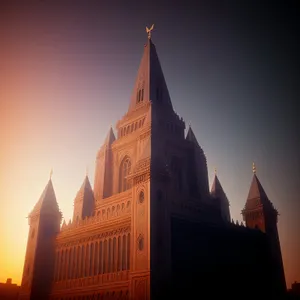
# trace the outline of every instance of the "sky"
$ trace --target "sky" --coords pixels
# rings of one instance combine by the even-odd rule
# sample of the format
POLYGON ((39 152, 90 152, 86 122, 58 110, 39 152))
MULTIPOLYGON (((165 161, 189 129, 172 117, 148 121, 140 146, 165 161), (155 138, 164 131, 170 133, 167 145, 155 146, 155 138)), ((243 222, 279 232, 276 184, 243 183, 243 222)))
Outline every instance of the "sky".
POLYGON ((215 169, 230 202, 233 220, 242 220, 241 211, 245 203, 252 178, 252 161, 256 164, 257 174, 268 196, 280 213, 278 226, 288 287, 295 280, 300 281, 300 223, 299 219, 300 199, 300 129, 298 118, 297 101, 300 95, 299 88, 299 12, 295 1, 284 1, 281 5, 265 1, 174 1, 171 7, 166 1, 37 1, 30 4, 1 1, 0 14, 0 190, 0 283, 10 277, 20 285, 29 227, 27 216, 39 198, 53 169, 52 179, 59 206, 66 220, 72 218, 73 200, 83 181, 87 170, 92 184, 96 154, 109 130, 126 112, 146 39, 145 26, 156 25, 151 37, 157 49, 175 111, 191 126, 207 158, 211 186, 215 169))

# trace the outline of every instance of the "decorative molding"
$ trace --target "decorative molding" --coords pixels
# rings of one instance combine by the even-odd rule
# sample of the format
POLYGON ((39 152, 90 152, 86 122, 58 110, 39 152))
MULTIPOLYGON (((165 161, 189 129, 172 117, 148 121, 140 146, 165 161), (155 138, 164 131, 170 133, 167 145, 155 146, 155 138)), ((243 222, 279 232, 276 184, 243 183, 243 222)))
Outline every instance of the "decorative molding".
POLYGON ((74 240, 72 241, 65 242, 59 243, 56 245, 56 251, 58 251, 62 250, 66 248, 77 246, 94 242, 101 240, 104 240, 111 237, 115 237, 121 235, 127 234, 131 232, 131 226, 129 225, 127 226, 121 227, 117 229, 115 229, 108 231, 91 235, 84 238, 76 239, 76 235, 74 240))
MULTIPOLYGON (((70 292, 67 290, 82 287, 86 287, 96 285, 98 286, 104 284, 106 285, 110 283, 122 282, 123 281, 128 281, 129 277, 129 271, 127 270, 125 271, 121 271, 113 273, 100 274, 95 276, 80 278, 72 279, 61 281, 54 282, 53 287, 52 293, 55 294, 59 291, 68 292, 70 292)), ((109 286, 110 293, 111 291, 112 286, 109 286)))

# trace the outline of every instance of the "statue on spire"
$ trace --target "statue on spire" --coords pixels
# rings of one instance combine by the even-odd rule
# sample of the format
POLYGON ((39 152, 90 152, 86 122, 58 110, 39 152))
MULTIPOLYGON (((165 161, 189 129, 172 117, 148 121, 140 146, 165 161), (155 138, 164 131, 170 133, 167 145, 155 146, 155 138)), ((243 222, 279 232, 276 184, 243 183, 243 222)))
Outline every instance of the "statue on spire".
POLYGON ((151 25, 150 30, 146 25, 146 32, 148 35, 148 39, 151 39, 151 32, 154 28, 154 24, 152 24, 152 27, 151 25))
POLYGON ((254 162, 253 161, 252 167, 253 173, 256 174, 256 167, 254 162))

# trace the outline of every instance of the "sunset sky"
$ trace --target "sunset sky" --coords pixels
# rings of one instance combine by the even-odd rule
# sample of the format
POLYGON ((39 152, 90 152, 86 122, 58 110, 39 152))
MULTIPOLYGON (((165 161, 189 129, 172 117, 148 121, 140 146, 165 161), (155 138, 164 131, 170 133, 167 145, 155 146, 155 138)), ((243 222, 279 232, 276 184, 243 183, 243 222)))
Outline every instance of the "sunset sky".
POLYGON ((241 220, 241 212, 246 200, 252 177, 252 161, 256 163, 257 175, 270 199, 279 211, 279 230, 288 287, 295 280, 300 281, 300 138, 299 113, 299 47, 298 43, 299 13, 292 1, 284 1, 284 7, 273 4, 262 6, 260 1, 228 1, 193 1, 187 0, 169 7, 166 1, 72 1, 70 5, 63 1, 40 1, 33 5, 6 5, 1 0, 0 9, 0 237, 0 283, 10 277, 20 285, 29 226, 27 216, 39 198, 49 178, 50 170, 54 169, 52 179, 60 209, 67 221, 72 217, 74 198, 84 179, 87 166, 90 179, 93 184, 95 156, 111 125, 115 125, 127 110, 136 74, 146 40, 145 26, 155 25, 152 37, 159 56, 175 110, 192 128, 207 157, 211 185, 215 166, 220 180, 231 204, 231 214, 234 219, 241 220))

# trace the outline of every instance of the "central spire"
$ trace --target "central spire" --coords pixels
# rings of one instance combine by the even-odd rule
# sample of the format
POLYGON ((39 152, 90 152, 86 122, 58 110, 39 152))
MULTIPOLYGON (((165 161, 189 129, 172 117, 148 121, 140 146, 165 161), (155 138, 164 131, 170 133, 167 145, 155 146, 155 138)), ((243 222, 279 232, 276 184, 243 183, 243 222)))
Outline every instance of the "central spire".
POLYGON ((139 68, 131 98, 130 105, 128 110, 128 114, 129 113, 137 109, 145 103, 150 102, 156 106, 161 110, 168 110, 173 112, 173 109, 168 89, 165 80, 159 59, 156 50, 155 46, 152 41, 151 37, 151 33, 154 27, 154 23, 150 28, 146 27, 146 31, 148 35, 148 39, 144 49, 143 55, 141 60, 139 68))

